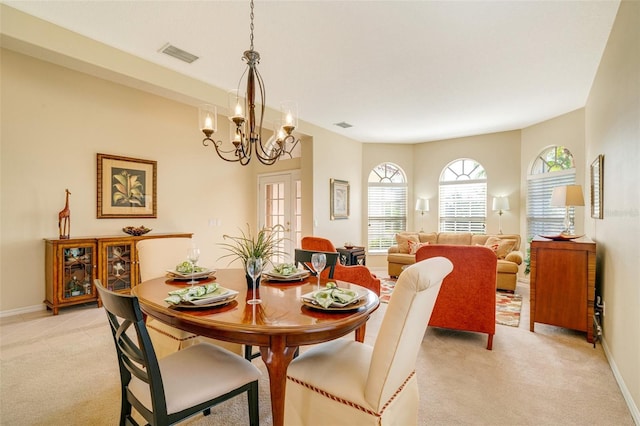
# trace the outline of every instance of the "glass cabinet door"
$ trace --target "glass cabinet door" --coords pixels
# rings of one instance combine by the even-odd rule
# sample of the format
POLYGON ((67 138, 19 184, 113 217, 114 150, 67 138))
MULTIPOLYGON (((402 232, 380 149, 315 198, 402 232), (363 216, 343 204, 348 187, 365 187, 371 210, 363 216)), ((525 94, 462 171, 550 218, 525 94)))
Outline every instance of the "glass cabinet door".
POLYGON ((132 266, 132 252, 133 242, 113 242, 105 243, 102 253, 104 261, 103 265, 104 283, 109 290, 116 291, 127 291, 131 289, 133 273, 132 266))
POLYGON ((83 297, 94 296, 93 280, 95 277, 95 245, 90 245, 86 246, 82 245, 72 247, 66 246, 61 247, 63 262, 63 268, 62 275, 63 285, 61 295, 63 300, 67 299, 83 297))

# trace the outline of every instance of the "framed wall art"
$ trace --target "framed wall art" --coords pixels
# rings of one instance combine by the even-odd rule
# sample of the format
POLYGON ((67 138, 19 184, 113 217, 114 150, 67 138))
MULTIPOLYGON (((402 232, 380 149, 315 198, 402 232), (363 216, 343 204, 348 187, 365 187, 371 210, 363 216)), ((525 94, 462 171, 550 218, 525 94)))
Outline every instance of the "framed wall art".
POLYGON ((603 171, 604 155, 598 155, 596 159, 591 163, 590 170, 591 215, 592 218, 603 219, 603 171))
POLYGON ((349 181, 330 179, 330 220, 343 219, 347 219, 349 216, 349 202, 350 204, 349 195, 350 197, 349 181))
POLYGON ((157 162, 155 161, 110 155, 98 153, 97 158, 97 218, 157 218, 157 162))

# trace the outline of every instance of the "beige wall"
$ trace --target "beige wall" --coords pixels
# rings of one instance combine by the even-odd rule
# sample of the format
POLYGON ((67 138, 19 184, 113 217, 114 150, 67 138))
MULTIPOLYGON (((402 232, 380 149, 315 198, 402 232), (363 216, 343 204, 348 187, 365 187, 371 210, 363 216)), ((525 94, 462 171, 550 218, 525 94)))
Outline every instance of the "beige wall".
MULTIPOLYGON (((598 259, 597 280, 606 306, 603 324, 606 351, 615 374, 618 378, 627 401, 632 405, 636 423, 640 424, 640 297, 640 252, 639 248, 640 222, 640 1, 623 1, 621 5, 586 106, 586 141, 585 170, 599 154, 604 154, 604 219, 591 219, 587 211, 585 229, 588 235, 598 243, 598 259)), ((589 177, 585 176, 585 187, 589 177)))
POLYGON ((314 129, 313 162, 313 234, 330 239, 338 248, 348 241, 357 242, 361 241, 360 227, 363 214, 362 200, 359 196, 362 192, 361 172, 362 162, 362 144, 320 128, 314 129), (350 182, 350 213, 348 219, 330 220, 330 182, 331 178, 350 182))

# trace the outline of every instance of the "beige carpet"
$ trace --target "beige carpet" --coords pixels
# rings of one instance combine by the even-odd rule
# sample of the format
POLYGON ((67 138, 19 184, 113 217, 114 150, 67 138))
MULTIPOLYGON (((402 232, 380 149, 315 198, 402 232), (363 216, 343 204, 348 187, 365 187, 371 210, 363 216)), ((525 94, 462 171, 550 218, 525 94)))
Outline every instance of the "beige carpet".
MULTIPOLYGON (((427 330, 417 364, 418 378, 421 390, 420 425, 634 425, 600 346, 595 349, 584 339, 584 334, 536 324, 536 333, 528 332, 528 286, 518 286, 518 293, 525 295, 519 328, 498 325, 492 351, 486 351, 486 335, 434 329, 427 330)), ((58 316, 43 312, 0 319, 1 398, 0 425, 116 425, 119 412, 119 378, 113 345, 103 310, 94 307, 64 308, 58 316)), ((240 397, 217 407, 209 417, 198 416, 185 423, 191 425, 247 425, 246 398, 240 397)), ((267 372, 260 381, 261 402, 260 413, 262 425, 271 425, 267 372)), ((368 325, 366 341, 372 343, 387 305, 383 303, 368 325)), ((265 372, 262 360, 253 361, 265 372)))

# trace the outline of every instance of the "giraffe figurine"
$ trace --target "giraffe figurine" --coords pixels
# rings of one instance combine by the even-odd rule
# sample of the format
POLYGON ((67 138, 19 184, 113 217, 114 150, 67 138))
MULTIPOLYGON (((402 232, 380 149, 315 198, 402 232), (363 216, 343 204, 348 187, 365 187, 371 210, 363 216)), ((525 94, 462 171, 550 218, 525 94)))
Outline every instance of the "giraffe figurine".
POLYGON ((64 209, 59 212, 59 221, 58 223, 60 236, 58 237, 61 239, 70 239, 70 218, 69 197, 70 193, 68 189, 65 189, 66 194, 66 198, 65 205, 64 209))

